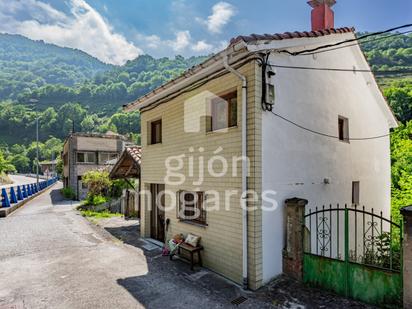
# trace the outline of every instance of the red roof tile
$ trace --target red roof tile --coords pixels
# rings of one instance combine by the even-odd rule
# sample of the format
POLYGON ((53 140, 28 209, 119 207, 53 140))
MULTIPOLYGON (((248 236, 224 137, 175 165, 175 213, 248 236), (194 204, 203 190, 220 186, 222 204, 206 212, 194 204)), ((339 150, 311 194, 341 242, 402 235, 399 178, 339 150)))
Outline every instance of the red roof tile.
POLYGON ((339 33, 348 33, 356 31, 354 28, 345 27, 343 28, 335 28, 322 30, 318 31, 290 32, 270 34, 266 34, 260 35, 256 34, 252 34, 248 36, 240 36, 230 39, 230 45, 236 44, 241 41, 248 43, 256 41, 275 40, 280 40, 298 38, 302 38, 307 37, 305 38, 319 37, 339 33))
POLYGON ((127 146, 125 150, 126 150, 135 161, 136 162, 139 164, 141 163, 141 147, 139 146, 127 146))

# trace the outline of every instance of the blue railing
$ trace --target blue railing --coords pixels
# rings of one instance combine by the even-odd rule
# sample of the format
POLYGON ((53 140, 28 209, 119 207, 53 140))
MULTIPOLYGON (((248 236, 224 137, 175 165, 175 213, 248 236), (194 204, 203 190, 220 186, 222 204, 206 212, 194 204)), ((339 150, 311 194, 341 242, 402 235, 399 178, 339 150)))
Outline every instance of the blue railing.
POLYGON ((28 198, 37 193, 42 191, 52 185, 58 181, 58 177, 52 178, 47 180, 39 181, 39 184, 35 183, 15 186, 7 188, 1 188, 1 199, 0 208, 5 207, 10 207, 14 204, 16 204, 28 198))

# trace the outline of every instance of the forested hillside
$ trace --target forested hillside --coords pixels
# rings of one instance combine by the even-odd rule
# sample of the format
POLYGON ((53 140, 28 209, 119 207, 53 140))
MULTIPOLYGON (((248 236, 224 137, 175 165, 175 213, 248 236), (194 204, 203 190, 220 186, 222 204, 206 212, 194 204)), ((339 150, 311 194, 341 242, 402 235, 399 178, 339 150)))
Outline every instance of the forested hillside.
MULTIPOLYGON (((107 65, 80 51, 34 41, 16 35, 0 35, 0 150, 6 157, 15 162, 19 170, 32 170, 34 165, 33 141, 35 137, 36 114, 39 116, 41 147, 41 160, 50 159, 51 153, 57 153, 63 139, 74 126, 75 131, 98 132, 105 132, 109 130, 123 134, 131 134, 134 141, 139 142, 140 124, 139 113, 123 113, 120 109, 123 104, 131 101, 178 75, 186 69, 204 60, 206 57, 192 57, 188 59, 178 56, 173 59, 164 58, 156 59, 147 55, 138 57, 122 66, 107 65)), ((409 74, 399 74, 398 70, 407 71, 412 69, 412 34, 406 35, 386 35, 363 42, 362 47, 374 71, 386 72, 378 75, 378 80, 397 118, 405 124, 412 119, 412 80, 409 74), (393 71, 388 76, 387 71, 393 71)), ((407 165, 412 168, 412 159, 407 147, 397 146, 406 143, 397 143, 393 146, 400 161, 407 163, 395 165, 397 175, 401 175, 400 170, 407 165)), ((400 188, 403 177, 397 177, 394 182, 395 188, 400 188)), ((405 125, 396 132, 407 130, 405 125)), ((400 133, 396 136, 408 136, 400 133)))
POLYGON ((50 84, 70 86, 83 82, 94 77, 97 73, 111 70, 113 66, 103 63, 97 59, 79 50, 59 47, 55 45, 45 43, 41 41, 34 41, 19 35, 0 34, 0 100, 9 99, 17 99, 23 91, 30 89, 35 89, 50 84))

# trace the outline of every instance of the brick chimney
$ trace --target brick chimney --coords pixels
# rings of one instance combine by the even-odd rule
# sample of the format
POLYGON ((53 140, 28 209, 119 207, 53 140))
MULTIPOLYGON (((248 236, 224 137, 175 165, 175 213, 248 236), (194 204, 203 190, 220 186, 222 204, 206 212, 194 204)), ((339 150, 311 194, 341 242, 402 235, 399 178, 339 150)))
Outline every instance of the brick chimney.
POLYGON ((315 31, 327 29, 334 28, 334 11, 330 8, 337 2, 334 0, 312 0, 307 3, 313 8, 311 14, 312 31, 315 31))

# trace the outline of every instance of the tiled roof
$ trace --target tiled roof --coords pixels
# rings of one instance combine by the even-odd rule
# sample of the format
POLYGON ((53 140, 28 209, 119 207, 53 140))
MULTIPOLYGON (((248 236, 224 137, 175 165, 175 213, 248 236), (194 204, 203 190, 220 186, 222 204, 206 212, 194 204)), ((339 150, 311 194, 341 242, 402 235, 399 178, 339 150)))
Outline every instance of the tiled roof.
POLYGON ((240 36, 230 39, 230 45, 236 44, 241 41, 248 43, 258 41, 281 40, 297 38, 311 38, 324 36, 332 34, 343 33, 348 33, 356 31, 354 28, 345 27, 343 28, 330 29, 315 31, 307 31, 301 32, 297 31, 293 32, 278 33, 272 34, 266 34, 260 35, 256 34, 252 34, 248 36, 240 36))
POLYGON ((129 146, 125 149, 134 160, 136 162, 139 164, 141 163, 141 147, 139 146, 129 146))

